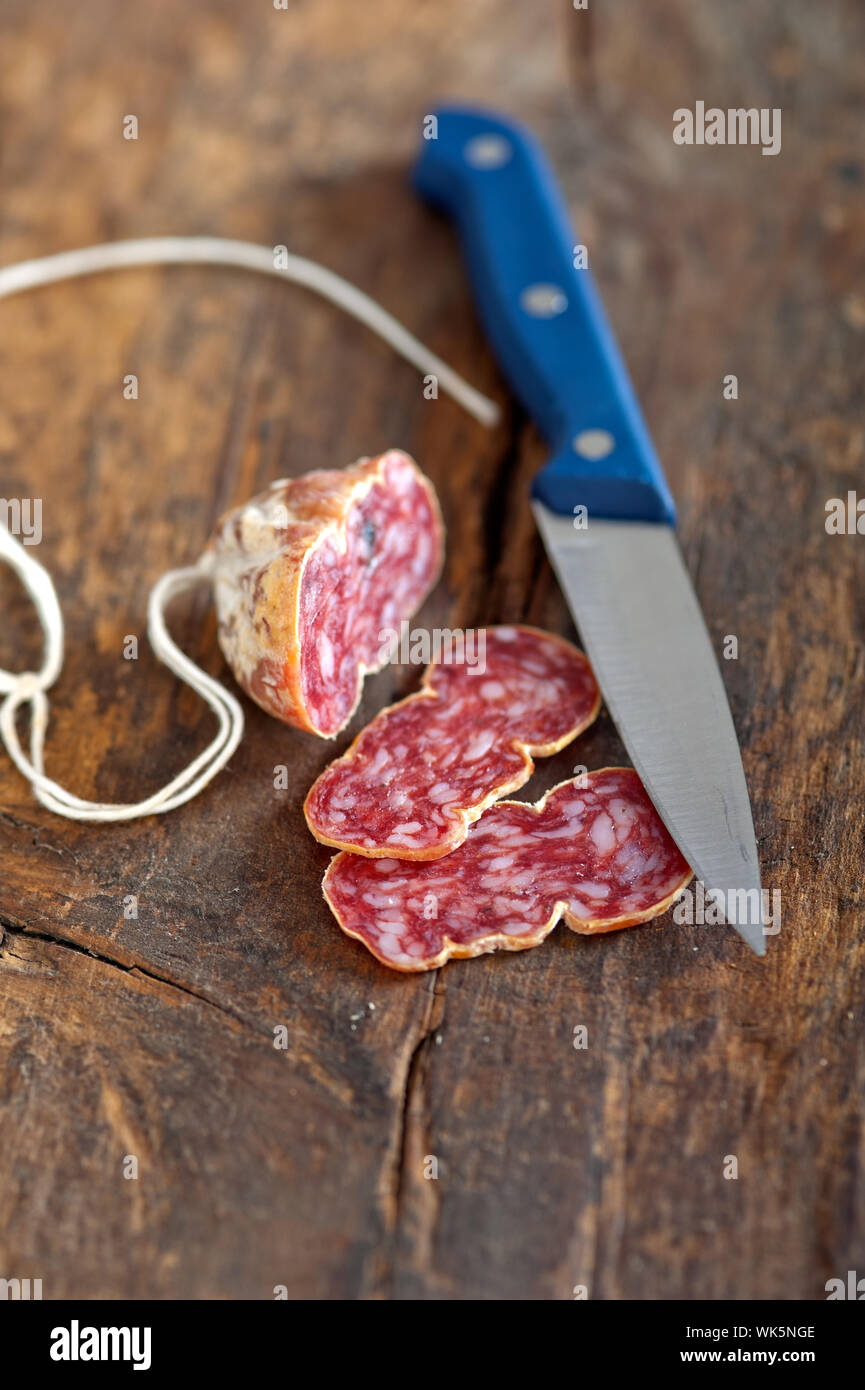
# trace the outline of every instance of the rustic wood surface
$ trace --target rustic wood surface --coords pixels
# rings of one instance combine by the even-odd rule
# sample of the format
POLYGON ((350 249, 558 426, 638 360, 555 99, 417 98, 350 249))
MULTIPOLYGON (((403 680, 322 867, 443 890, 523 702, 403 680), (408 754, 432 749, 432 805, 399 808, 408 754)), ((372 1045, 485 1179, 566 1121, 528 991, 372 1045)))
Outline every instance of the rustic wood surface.
MULTIPOLYGON (((420 379, 366 332, 305 293, 233 272, 146 269, 44 290, 0 304, 0 493, 44 499, 42 559, 56 578, 67 627, 66 669, 53 693, 48 771, 82 796, 133 801, 161 784, 213 735, 209 713, 152 658, 144 634, 147 591, 160 572, 196 558, 218 514, 278 476, 343 464, 393 444, 410 449, 440 489, 449 530, 448 571, 422 617, 449 626, 518 619, 574 633, 535 535, 525 495, 544 446, 508 398, 479 330, 453 236, 405 184, 422 117, 441 97, 483 99, 528 120, 548 143, 680 506, 682 543, 715 642, 737 634, 740 656, 723 667, 752 793, 766 887, 782 892, 783 927, 760 962, 730 933, 670 922, 587 941, 559 928, 539 950, 460 963, 418 978, 390 974, 336 928, 319 894, 328 853, 304 832, 301 797, 334 750, 247 707, 247 737, 231 764, 199 800, 167 816, 115 827, 81 827, 43 812, 4 754, 0 761, 0 1106, 0 1276, 43 1278, 44 1297, 272 1298, 275 1286, 313 1298, 570 1298, 581 1283, 593 1298, 823 1298, 826 1279, 864 1266, 863 654, 865 538, 825 534, 824 502, 864 485, 865 186, 861 142, 861 6, 662 0, 652 5, 437 1, 288 0, 286 11, 219 0, 152 0, 146 5, 2 0, 0 263, 112 238, 169 233, 233 235, 314 255, 373 294, 505 408, 505 424, 490 434, 447 400, 424 401, 420 379), (672 111, 696 103, 783 108, 783 152, 673 145, 672 111), (274 792, 273 768, 288 765, 290 789, 274 792), (726 373, 738 375, 739 400, 722 399, 726 373), (123 659, 125 636, 140 636, 139 660, 123 659), (138 141, 121 138, 126 114, 140 120, 138 141), (126 374, 139 375, 139 400, 123 399, 126 374), (588 1050, 571 1045, 576 1024, 588 1026, 588 1050), (123 1177, 126 1155, 139 1158, 138 1180, 123 1177)), ((39 660, 32 610, 14 580, 1 572, 0 664, 21 669, 39 660)), ((535 797, 572 769, 624 760, 605 714, 583 740, 541 767, 523 795, 535 797)), ((205 593, 176 603, 172 630, 197 662, 228 680, 205 593)), ((419 674, 398 668, 370 680, 353 730, 419 674)))

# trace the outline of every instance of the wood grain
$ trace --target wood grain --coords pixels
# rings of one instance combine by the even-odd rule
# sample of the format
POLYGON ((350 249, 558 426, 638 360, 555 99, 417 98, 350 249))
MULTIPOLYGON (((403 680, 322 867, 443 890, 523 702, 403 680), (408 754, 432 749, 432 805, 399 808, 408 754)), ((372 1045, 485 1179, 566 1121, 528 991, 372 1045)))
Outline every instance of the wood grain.
MULTIPOLYGON (((451 231, 414 200, 405 177, 424 111, 445 96, 497 103, 531 122, 550 147, 680 506, 682 542, 714 640, 736 634, 740 656, 723 667, 752 793, 765 885, 782 893, 783 928, 761 963, 730 934, 664 923, 591 941, 559 930, 537 951, 452 965, 426 978, 393 977, 338 931, 319 894, 328 854, 303 829, 301 797, 334 750, 247 707, 247 737, 230 766, 199 800, 163 818, 107 828, 79 827, 45 813, 1 758, 0 1277, 42 1277, 45 1297, 272 1298, 275 1285, 312 1298, 565 1299, 582 1283, 593 1298, 822 1298, 826 1279, 865 1266, 862 833, 865 540, 824 532, 824 502, 862 485, 865 370, 865 195, 858 71, 865 19, 852 3, 664 1, 652 7, 433 3, 291 0, 286 11, 197 0, 120 7, 98 0, 65 7, 2 0, 2 263, 114 237, 194 231, 290 245, 356 280, 506 408, 503 427, 489 434, 447 400, 424 401, 419 379, 367 333, 307 295, 225 271, 143 270, 58 287, 0 305, 0 492, 44 499, 42 559, 56 578, 67 627, 66 669, 53 694, 48 770, 82 796, 134 800, 160 784, 212 735, 209 715, 151 657, 144 635, 147 590, 163 569, 195 559, 217 515, 277 476, 344 464, 393 444, 410 450, 439 487, 448 524, 449 566, 423 617, 450 626, 520 618, 574 635, 535 536, 525 495, 544 446, 508 398, 481 336, 451 231), (696 102, 783 108, 783 152, 674 146, 671 112, 696 102), (139 115, 139 141, 122 140, 122 118, 139 115), (122 378, 139 375, 139 400, 123 400, 122 378), (289 766, 289 790, 274 792, 273 767, 289 766), (140 636, 139 660, 122 659, 126 635, 140 636), (722 399, 726 373, 738 375, 739 400, 722 399), (587 1025, 589 1049, 572 1048, 574 1025, 587 1025), (738 1156, 739 1180, 723 1178, 725 1155, 738 1156), (139 1178, 123 1178, 125 1156, 138 1157, 139 1178)), ((587 737, 543 766, 523 794, 534 798, 582 762, 593 768, 624 757, 605 714, 587 737)), ((3 572, 0 664, 23 669, 39 658, 29 605, 3 572)), ((226 679, 205 594, 178 602, 172 630, 197 662, 226 679)), ((418 674, 398 669, 371 679, 351 733, 418 674)))

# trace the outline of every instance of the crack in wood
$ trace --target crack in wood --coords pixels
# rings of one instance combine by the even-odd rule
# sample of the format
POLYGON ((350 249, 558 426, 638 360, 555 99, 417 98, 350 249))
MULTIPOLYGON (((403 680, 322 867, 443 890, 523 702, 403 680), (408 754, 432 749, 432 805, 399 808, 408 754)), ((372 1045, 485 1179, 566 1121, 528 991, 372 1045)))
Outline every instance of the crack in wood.
POLYGON ((45 832, 45 827, 25 820, 9 812, 0 810, 0 824, 4 824, 18 831, 23 831, 32 837, 32 844, 35 849, 45 850, 60 857, 70 859, 76 867, 83 870, 84 866, 79 858, 72 849, 67 846, 55 844, 44 838, 45 832))
POLYGON ((398 1091, 396 1114, 389 1156, 385 1159, 381 1192, 383 1236, 378 1249, 373 1254, 369 1296, 379 1299, 392 1297, 403 1250, 412 1246, 412 1221, 409 1205, 412 1169, 420 1150, 425 1149, 429 1126, 428 1062, 430 1041, 439 1033, 443 1023, 445 994, 440 971, 436 970, 432 974, 418 1035, 407 1054, 398 1091))
MULTIPOLYGON (((5 914, 0 913, 0 960, 4 952, 4 944, 6 933, 24 939, 35 939, 86 957, 137 979, 166 987, 198 1002, 207 1005, 234 1022, 272 1042, 270 1031, 260 1030, 247 1018, 217 1001, 193 989, 136 962, 124 962, 78 942, 43 930, 16 923, 5 914)), ((19 953, 9 951, 19 959, 23 959, 19 953)))
POLYGON ((422 1031, 408 1059, 403 1087, 395 1191, 395 1201, 398 1224, 405 1206, 412 1134, 412 1119, 416 1112, 414 1102, 419 1101, 417 1108, 422 1122, 418 1133, 428 1133, 427 1123, 429 1116, 427 1063, 431 1039, 440 1032, 444 1017, 445 992, 440 970, 435 970, 432 982, 432 987, 428 995, 422 1031))

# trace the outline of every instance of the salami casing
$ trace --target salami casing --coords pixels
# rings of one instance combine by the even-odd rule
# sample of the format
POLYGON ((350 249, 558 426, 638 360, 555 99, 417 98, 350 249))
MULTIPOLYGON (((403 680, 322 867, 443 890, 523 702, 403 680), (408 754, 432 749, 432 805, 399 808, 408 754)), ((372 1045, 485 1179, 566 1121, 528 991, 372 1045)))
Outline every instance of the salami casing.
POLYGON ((362 941, 380 962, 399 971, 418 971, 440 966, 451 957, 469 957, 499 949, 518 950, 540 944, 561 918, 577 934, 602 933, 644 922, 664 911, 690 880, 691 872, 651 803, 635 771, 609 767, 558 785, 535 805, 505 800, 490 808, 471 829, 464 844, 447 857, 423 864, 390 858, 375 860, 342 852, 334 857, 323 879, 323 893, 343 932, 362 941))
POLYGON ((323 772, 309 792, 304 809, 309 828, 319 841, 363 855, 425 860, 447 855, 465 840, 468 829, 496 799, 526 783, 533 771, 532 755, 549 756, 570 742, 596 718, 600 703, 600 692, 586 657, 562 638, 527 627, 496 627, 485 630, 483 669, 466 664, 433 663, 426 671, 419 691, 380 713, 357 737, 346 753, 323 772))
POLYGON ((383 665, 381 631, 396 627, 413 614, 437 580, 443 559, 443 526, 434 488, 407 454, 394 450, 339 471, 320 471, 273 483, 267 491, 223 517, 209 546, 221 648, 239 684, 264 710, 299 728, 330 738, 345 726, 359 702, 364 674, 383 665))

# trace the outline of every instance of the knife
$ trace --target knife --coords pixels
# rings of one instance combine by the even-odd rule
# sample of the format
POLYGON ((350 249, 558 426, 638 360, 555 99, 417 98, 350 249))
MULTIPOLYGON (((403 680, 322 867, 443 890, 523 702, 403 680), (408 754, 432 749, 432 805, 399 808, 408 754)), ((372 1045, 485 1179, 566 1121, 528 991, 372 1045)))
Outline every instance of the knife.
POLYGON ((616 342, 583 258, 545 153, 527 130, 496 113, 446 106, 425 119, 423 148, 412 178, 417 191, 456 222, 484 327, 508 382, 551 445, 552 457, 533 482, 532 506, 543 541, 628 754, 666 826, 713 902, 759 956, 765 952, 762 891, 751 809, 738 743, 716 657, 675 536, 676 509, 616 342))

